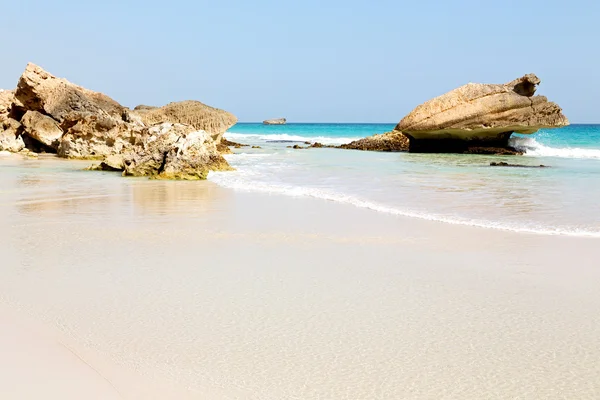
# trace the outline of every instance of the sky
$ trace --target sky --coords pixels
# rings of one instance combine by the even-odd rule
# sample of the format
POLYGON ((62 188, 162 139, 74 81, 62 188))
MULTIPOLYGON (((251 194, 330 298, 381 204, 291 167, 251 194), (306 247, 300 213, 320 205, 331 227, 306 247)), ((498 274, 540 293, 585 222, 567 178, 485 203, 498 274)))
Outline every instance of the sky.
POLYGON ((323 0, 284 1, 246 0, 94 1, 67 0, 43 1, 20 0, 3 2, 0 17, 3 36, 0 64, 0 88, 13 89, 27 62, 34 62, 50 72, 87 88, 103 92, 129 108, 139 104, 161 105, 174 101, 193 99, 234 113, 242 121, 259 121, 284 116, 291 122, 397 122, 418 104, 468 82, 503 83, 532 72, 543 80, 537 92, 558 103, 572 123, 600 123, 600 0, 453 1, 323 0))

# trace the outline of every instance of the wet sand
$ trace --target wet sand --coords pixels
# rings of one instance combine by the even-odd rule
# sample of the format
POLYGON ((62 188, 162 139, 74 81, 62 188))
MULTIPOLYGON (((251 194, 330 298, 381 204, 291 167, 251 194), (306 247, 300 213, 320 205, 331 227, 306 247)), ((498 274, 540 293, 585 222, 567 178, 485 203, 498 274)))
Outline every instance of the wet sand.
MULTIPOLYGON (((33 339, 18 334, 22 349, 31 341, 54 338, 84 362, 71 368, 97 371, 85 386, 95 394, 95 385, 107 383, 123 398, 284 399, 600 399, 600 295, 599 243, 597 239, 521 234, 404 218, 320 200, 235 192, 207 182, 171 182, 125 179, 112 174, 78 171, 84 164, 55 160, 31 160, 9 157, 0 159, 0 255, 0 300, 8 314, 0 314, 0 323, 13 326, 13 314, 44 326, 33 339)), ((45 363, 59 355, 14 351, 0 360, 0 371, 5 371, 21 359, 39 356, 45 363)), ((11 399, 6 384, 0 384, 0 397, 11 399)))

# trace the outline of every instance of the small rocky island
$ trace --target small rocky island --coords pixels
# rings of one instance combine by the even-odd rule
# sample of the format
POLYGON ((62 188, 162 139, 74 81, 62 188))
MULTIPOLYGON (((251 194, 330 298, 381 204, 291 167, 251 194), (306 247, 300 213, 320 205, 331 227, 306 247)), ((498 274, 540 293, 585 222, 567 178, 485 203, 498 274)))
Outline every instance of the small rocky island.
POLYGON ((263 121, 263 124, 266 125, 285 125, 287 121, 286 118, 280 118, 276 119, 271 119, 263 121))
POLYGON ((171 103, 163 107, 138 106, 135 110, 130 110, 104 94, 89 90, 52 75, 36 65, 29 63, 20 78, 16 90, 0 92, 0 151, 18 152, 32 157, 42 152, 53 153, 64 158, 102 160, 101 164, 93 168, 123 171, 124 176, 144 176, 161 179, 205 179, 210 170, 227 170, 232 169, 217 149, 224 132, 238 121, 232 113, 211 107, 197 101, 187 101, 171 103))
POLYGON ((569 122, 558 105, 548 101, 546 97, 534 95, 540 79, 533 74, 529 74, 505 84, 486 84, 470 83, 421 104, 403 118, 393 131, 355 141, 339 147, 350 149, 381 151, 396 151, 480 154, 522 154, 519 150, 509 146, 509 138, 513 133, 532 134, 543 128, 557 128, 567 126, 569 122))

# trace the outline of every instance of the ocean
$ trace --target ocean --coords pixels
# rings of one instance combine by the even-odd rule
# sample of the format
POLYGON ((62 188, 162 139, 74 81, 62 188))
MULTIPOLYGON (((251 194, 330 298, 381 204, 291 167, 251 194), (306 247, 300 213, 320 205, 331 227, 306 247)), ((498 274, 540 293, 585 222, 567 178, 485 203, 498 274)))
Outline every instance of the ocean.
POLYGON ((240 123, 231 128, 224 136, 230 140, 262 147, 256 150, 246 146, 225 157, 237 171, 210 173, 209 180, 228 188, 290 196, 314 197, 370 209, 384 213, 459 224, 529 233, 600 237, 600 125, 573 125, 559 129, 542 130, 532 135, 513 135, 512 145, 525 150, 525 156, 500 156, 437 154, 385 153, 323 148, 296 150, 287 147, 307 141, 328 144, 340 144, 393 129, 395 124, 374 124, 306 123, 267 126, 257 123, 240 123), (549 168, 518 168, 490 167, 490 161, 549 166, 549 168))

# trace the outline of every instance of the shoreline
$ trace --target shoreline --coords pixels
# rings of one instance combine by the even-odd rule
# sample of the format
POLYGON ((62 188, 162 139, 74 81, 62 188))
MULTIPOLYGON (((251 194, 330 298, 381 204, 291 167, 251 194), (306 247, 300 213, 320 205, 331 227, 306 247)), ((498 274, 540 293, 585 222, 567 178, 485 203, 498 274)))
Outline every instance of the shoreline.
MULTIPOLYGON (((70 347, 115 386, 123 398, 155 398, 260 399, 344 397, 363 398, 500 398, 524 396, 593 398, 600 387, 593 377, 600 373, 595 361, 600 355, 596 340, 600 327, 588 318, 600 308, 596 284, 600 276, 595 264, 598 252, 595 239, 514 233, 394 216, 318 199, 238 192, 207 182, 172 182, 92 175, 49 197, 67 176, 38 174, 38 181, 16 182, 29 190, 2 192, 0 241, 7 267, 0 271, 0 290, 3 302, 53 329, 59 329, 70 347)), ((83 389, 95 390, 92 382, 83 389)), ((6 362, 16 362, 17 353, 6 362)))

